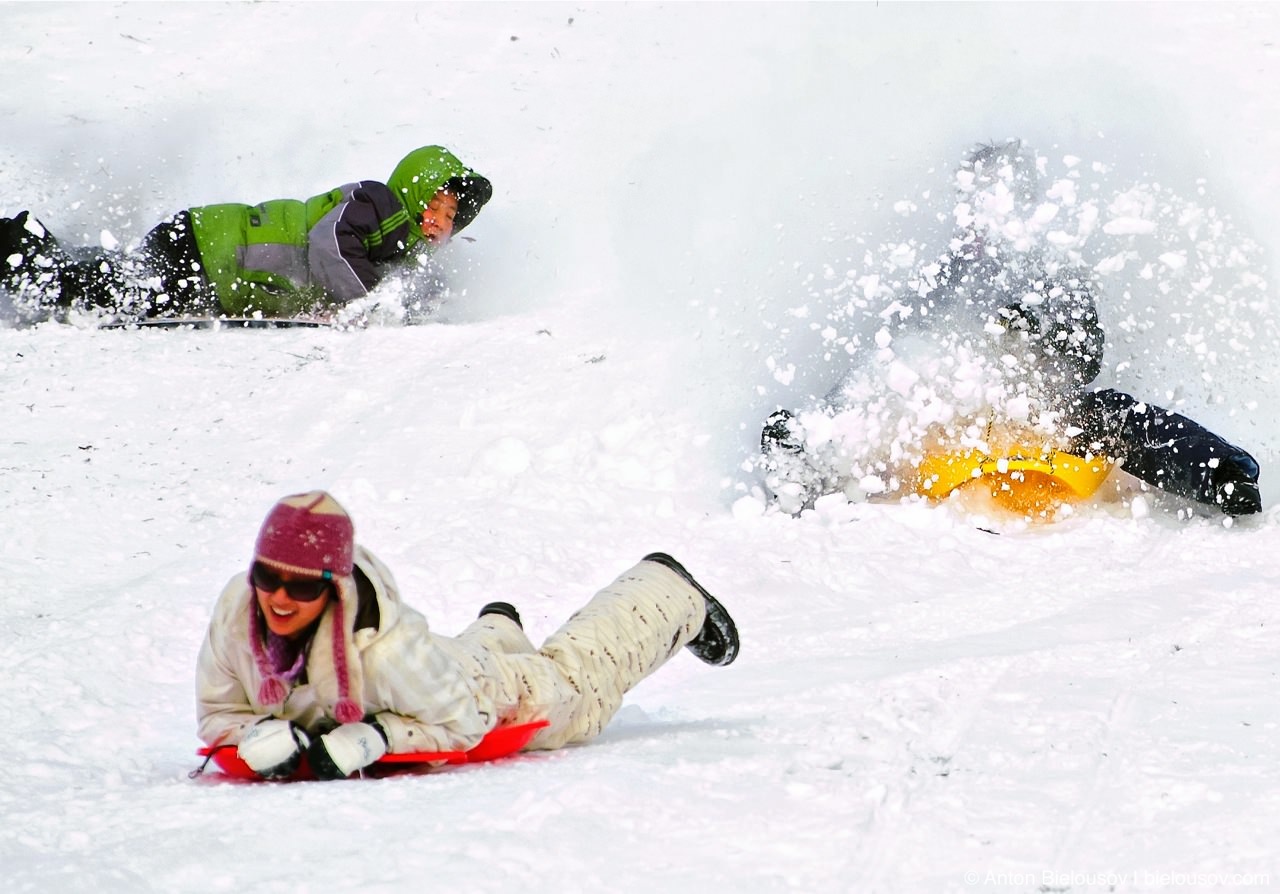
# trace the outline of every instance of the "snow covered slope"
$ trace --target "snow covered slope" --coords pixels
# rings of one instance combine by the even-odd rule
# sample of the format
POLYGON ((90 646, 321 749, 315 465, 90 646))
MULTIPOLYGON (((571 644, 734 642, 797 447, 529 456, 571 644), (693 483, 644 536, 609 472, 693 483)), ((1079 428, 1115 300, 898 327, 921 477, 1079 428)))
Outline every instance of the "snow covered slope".
POLYGON ((436 324, 355 331, 194 332, 0 328, 0 678, 7 684, 0 815, 0 875, 6 891, 404 891, 426 886, 490 891, 1118 891, 1279 889, 1280 771, 1277 764, 1275 467, 1280 425, 1270 259, 1280 250, 1280 12, 1267 5, 582 4, 7 4, 0 7, 0 215, 30 208, 69 242, 137 241, 162 214, 192 204, 310 194, 353 178, 382 178, 410 147, 442 141, 495 182, 495 199, 450 252, 455 293, 436 324), (934 245, 945 230, 950 170, 973 141, 1019 135, 1057 163, 1078 158, 1105 219, 1154 223, 1090 242, 1091 262, 1111 261, 1107 377, 1192 414, 1250 449, 1263 464, 1265 515, 1235 524, 1124 489, 1064 523, 991 533, 947 507, 826 504, 798 519, 760 511, 741 466, 768 410, 822 393, 840 369, 820 340, 838 299, 829 277, 881 274, 885 243, 934 245), (354 512, 359 539, 390 563, 406 595, 442 632, 460 629, 492 598, 516 602, 535 641, 646 551, 673 552, 734 612, 744 636, 742 658, 724 670, 681 656, 636 690, 605 736, 585 747, 441 773, 326 785, 252 786, 186 775, 196 765, 192 675, 216 592, 246 564, 261 516, 283 493, 328 487, 354 512), (1194 301, 1195 266, 1217 283, 1194 301))

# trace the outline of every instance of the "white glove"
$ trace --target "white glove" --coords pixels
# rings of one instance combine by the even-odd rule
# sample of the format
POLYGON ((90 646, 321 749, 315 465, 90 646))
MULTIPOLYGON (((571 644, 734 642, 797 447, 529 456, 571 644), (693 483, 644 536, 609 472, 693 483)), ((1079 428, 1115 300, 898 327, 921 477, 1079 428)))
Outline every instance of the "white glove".
POLYGON ((271 718, 260 722, 251 728, 239 743, 238 752, 241 759, 260 776, 269 779, 287 778, 297 769, 301 756, 311 742, 306 732, 289 721, 271 718))
POLYGON ((308 760, 312 770, 318 779, 325 780, 344 778, 380 759, 387 752, 387 740, 380 726, 371 723, 357 722, 342 725, 322 736, 308 748, 308 760))

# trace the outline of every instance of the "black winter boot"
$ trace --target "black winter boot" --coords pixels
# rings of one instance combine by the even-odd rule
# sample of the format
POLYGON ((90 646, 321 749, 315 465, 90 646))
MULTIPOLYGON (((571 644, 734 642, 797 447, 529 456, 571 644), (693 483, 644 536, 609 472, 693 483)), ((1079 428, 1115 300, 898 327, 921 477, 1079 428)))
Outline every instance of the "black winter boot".
POLYGON ((34 297, 42 306, 69 305, 70 299, 62 300, 76 289, 69 283, 77 278, 73 271, 74 263, 52 235, 25 210, 13 218, 0 219, 0 286, 15 293, 24 292, 34 297))
POLYGON ((706 619, 700 631, 686 646, 698 659, 714 666, 725 666, 732 663, 738 655, 740 644, 737 627, 726 609, 693 578, 691 574, 674 558, 664 553, 653 553, 644 557, 644 561, 650 561, 663 565, 681 576, 703 596, 706 604, 706 619))
POLYGON ((31 249, 36 237, 26 229, 29 212, 23 211, 13 218, 0 218, 0 283, 12 289, 19 280, 20 269, 31 261, 31 249), (10 266, 9 259, 15 256, 22 257, 14 266, 10 266))
POLYGON ((55 261, 60 262, 64 260, 64 254, 56 241, 40 222, 31 218, 29 212, 24 210, 12 218, 0 218, 0 265, 7 265, 7 259, 14 254, 23 254, 23 263, 29 262, 33 255, 40 253, 50 253, 55 261))
POLYGON ((523 630, 522 622, 517 610, 512 604, 504 602, 492 602, 485 605, 479 613, 479 617, 483 617, 488 614, 495 614, 507 617, 514 621, 523 630))
POLYGON ((13 218, 0 218, 0 265, 5 265, 8 257, 17 251, 25 231, 24 226, 29 212, 23 211, 13 218))

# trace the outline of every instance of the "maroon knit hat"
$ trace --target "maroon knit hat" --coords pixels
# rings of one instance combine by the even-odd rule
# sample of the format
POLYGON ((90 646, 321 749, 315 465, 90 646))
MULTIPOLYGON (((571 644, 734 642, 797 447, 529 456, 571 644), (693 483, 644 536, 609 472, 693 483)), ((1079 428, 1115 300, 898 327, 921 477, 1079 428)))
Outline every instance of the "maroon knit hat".
MULTIPOLYGON (((363 717, 363 709, 351 696, 347 662, 344 600, 353 571, 354 525, 344 508, 326 491, 315 491, 282 498, 269 512, 260 530, 253 559, 280 571, 334 580, 335 596, 331 603, 333 618, 333 655, 339 694, 334 716, 341 723, 355 722, 363 717)), ((250 613, 251 642, 256 662, 263 679, 259 689, 259 701, 265 705, 282 704, 294 679, 301 669, 301 654, 291 668, 278 667, 281 643, 273 642, 275 635, 268 633, 265 648, 257 629, 256 598, 250 613)))
POLYGON ((351 518, 332 496, 322 490, 285 497, 271 509, 259 533, 255 550, 255 560, 281 571, 326 578, 351 575, 353 567, 354 529, 351 518))

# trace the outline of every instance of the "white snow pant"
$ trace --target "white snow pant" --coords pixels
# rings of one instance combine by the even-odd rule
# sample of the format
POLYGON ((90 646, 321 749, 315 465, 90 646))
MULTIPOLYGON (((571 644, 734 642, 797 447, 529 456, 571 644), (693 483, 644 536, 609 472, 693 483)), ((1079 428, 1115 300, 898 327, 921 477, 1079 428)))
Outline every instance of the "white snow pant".
POLYGON ((457 637, 476 646, 484 666, 481 684, 498 708, 502 725, 547 719, 551 725, 541 730, 526 748, 551 749, 597 737, 621 706, 625 694, 679 651, 701 630, 706 616, 705 599, 685 578, 663 565, 643 560, 596 594, 537 650, 517 624, 504 616, 486 614, 457 637))

